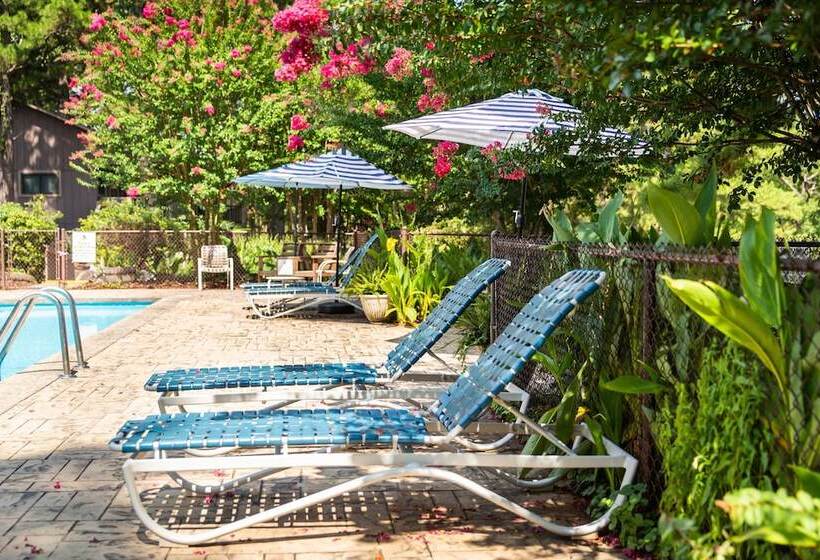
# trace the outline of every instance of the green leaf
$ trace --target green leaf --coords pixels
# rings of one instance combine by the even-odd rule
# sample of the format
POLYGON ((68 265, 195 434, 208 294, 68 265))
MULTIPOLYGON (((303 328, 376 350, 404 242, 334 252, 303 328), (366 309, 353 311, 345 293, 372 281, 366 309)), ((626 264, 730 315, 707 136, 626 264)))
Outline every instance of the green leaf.
POLYGON ((647 192, 650 209, 664 232, 674 243, 687 246, 695 246, 703 243, 703 221, 695 208, 680 194, 653 186, 649 186, 647 192))
POLYGON ((715 235, 717 208, 716 202, 717 176, 716 166, 713 161, 708 177, 702 186, 695 202, 695 206, 703 222, 704 237, 704 241, 711 241, 715 235))
POLYGON ((546 218, 553 230, 553 242, 568 242, 575 241, 572 225, 569 219, 561 209, 557 209, 553 215, 545 214, 546 218))
POLYGON ((589 223, 581 223, 577 225, 575 230, 578 240, 584 243, 600 243, 604 241, 599 236, 597 224, 589 223))
POLYGON ((803 490, 815 499, 820 499, 820 473, 811 470, 807 468, 795 465, 790 465, 797 479, 799 489, 803 490))
POLYGON ((764 208, 758 221, 748 217, 741 239, 739 250, 741 284, 744 295, 753 310, 759 314, 767 324, 774 328, 780 328, 785 307, 785 293, 780 272, 774 233, 775 217, 771 210, 764 208))
POLYGON ((619 224, 617 215, 617 211, 620 207, 624 199, 623 193, 618 191, 606 205, 599 210, 599 215, 597 227, 598 235, 602 242, 607 243, 612 243, 615 238, 619 233, 619 224))
POLYGON ((773 373, 777 384, 781 391, 786 391, 785 358, 775 337, 770 328, 756 312, 746 303, 730 292, 710 281, 695 281, 662 276, 663 280, 672 292, 709 324, 716 328, 730 339, 755 353, 767 368, 773 373))
POLYGON ((626 394, 653 394, 661 392, 668 388, 665 385, 633 375, 623 375, 601 384, 600 387, 609 391, 626 394))

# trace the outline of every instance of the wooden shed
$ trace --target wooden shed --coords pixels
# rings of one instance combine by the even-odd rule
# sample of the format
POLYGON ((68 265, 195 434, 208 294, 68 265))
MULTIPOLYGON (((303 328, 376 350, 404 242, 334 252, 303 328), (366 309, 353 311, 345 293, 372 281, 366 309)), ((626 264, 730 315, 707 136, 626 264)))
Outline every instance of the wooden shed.
POLYGON ((49 207, 62 213, 63 217, 60 221, 60 226, 66 228, 76 228, 79 219, 89 214, 97 206, 98 194, 97 189, 82 186, 78 180, 80 173, 70 167, 70 155, 81 149, 82 145, 76 135, 85 129, 65 122, 67 117, 32 106, 14 105, 12 111, 13 176, 11 193, 6 189, 0 190, 0 202, 14 201, 24 203, 39 194, 45 196, 49 207))

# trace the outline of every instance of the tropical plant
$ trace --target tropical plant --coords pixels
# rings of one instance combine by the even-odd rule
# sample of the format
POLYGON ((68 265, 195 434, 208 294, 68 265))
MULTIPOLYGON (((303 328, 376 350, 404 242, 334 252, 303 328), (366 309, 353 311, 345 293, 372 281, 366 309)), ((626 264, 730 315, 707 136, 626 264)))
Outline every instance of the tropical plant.
POLYGON ((717 210, 717 172, 714 163, 706 179, 697 191, 695 203, 691 203, 680 193, 653 185, 647 186, 647 201, 650 209, 661 227, 662 234, 658 242, 663 243, 670 241, 681 246, 729 245, 729 231, 724 221, 720 222, 717 210))
POLYGON ((194 259, 183 251, 175 250, 169 247, 159 247, 153 256, 147 263, 149 271, 157 278, 161 279, 187 280, 193 278, 195 269, 194 259))
POLYGON ((361 266, 348 286, 346 291, 354 295, 385 294, 384 282, 387 272, 387 266, 370 261, 365 263, 361 266))
MULTIPOLYGON (((739 260, 740 277, 744 300, 714 282, 662 278, 670 290, 703 319, 736 343, 753 352, 770 373, 769 381, 776 401, 771 418, 772 428, 793 463, 815 468, 820 458, 820 344, 820 328, 815 314, 814 320, 809 319, 798 297, 787 303, 774 236, 774 214, 765 208, 758 220, 749 217, 740 243, 739 260), (789 311, 802 319, 800 323, 784 322, 789 311)), ((804 281, 814 283, 813 278, 804 281)))
POLYGON ((546 210, 542 212, 552 228, 552 238, 554 242, 571 242, 578 241, 585 243, 624 244, 627 240, 627 236, 621 227, 617 213, 624 199, 623 193, 618 192, 597 211, 597 220, 593 222, 580 222, 573 226, 569 218, 563 210, 558 209, 551 213, 546 210))

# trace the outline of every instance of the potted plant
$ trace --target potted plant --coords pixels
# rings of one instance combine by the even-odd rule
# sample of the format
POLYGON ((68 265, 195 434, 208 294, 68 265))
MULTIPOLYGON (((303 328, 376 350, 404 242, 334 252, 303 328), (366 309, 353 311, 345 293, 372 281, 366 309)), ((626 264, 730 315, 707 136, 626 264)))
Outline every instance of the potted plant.
POLYGON ((368 320, 372 322, 382 322, 386 320, 389 314, 390 300, 383 287, 386 271, 385 267, 372 265, 362 267, 351 282, 348 291, 353 294, 358 295, 363 311, 368 320))

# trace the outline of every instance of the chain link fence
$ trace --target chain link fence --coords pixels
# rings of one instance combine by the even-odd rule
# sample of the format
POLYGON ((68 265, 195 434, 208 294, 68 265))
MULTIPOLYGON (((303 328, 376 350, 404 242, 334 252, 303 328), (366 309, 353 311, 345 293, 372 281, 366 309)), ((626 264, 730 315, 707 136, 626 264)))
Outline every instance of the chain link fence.
MULTIPOLYGON (((203 245, 226 244, 234 263, 235 283, 256 280, 261 274, 275 273, 279 255, 295 256, 300 260, 300 266, 310 271, 314 255, 325 255, 332 251, 336 240, 331 237, 300 238, 235 231, 220 232, 218 240, 213 241, 209 232, 196 230, 118 230, 94 232, 96 245, 95 262, 75 263, 72 258, 72 230, 0 230, 0 288, 5 289, 21 288, 46 281, 76 281, 76 286, 99 287, 191 287, 196 285, 198 256, 203 245)), ((206 275, 205 280, 210 286, 226 286, 225 275, 206 275)), ((344 245, 361 242, 362 233, 352 232, 344 235, 344 245)))
MULTIPOLYGON (((493 285, 491 308, 491 339, 495 338, 529 299, 552 280, 573 268, 594 268, 607 272, 607 279, 599 294, 591 298, 552 336, 545 351, 554 354, 557 361, 568 355, 565 371, 569 379, 586 363, 590 379, 598 380, 629 374, 647 378, 648 367, 665 377, 687 383, 696 381, 701 352, 712 344, 725 344, 725 338, 693 313, 669 291, 661 277, 711 280, 736 294, 740 292, 737 249, 723 250, 680 248, 633 245, 618 247, 605 245, 555 244, 546 240, 511 237, 493 234, 491 241, 491 255, 512 261, 511 268, 493 285)), ((639 459, 642 478, 657 496, 662 488, 660 461, 645 414, 637 414, 632 433, 628 434, 630 451, 639 459)), ((810 242, 781 247, 781 268, 786 283, 797 287, 809 272, 820 273, 820 243, 810 242)), ((543 410, 558 403, 562 395, 555 377, 541 366, 531 362, 516 381, 534 397, 533 407, 543 410)), ((651 408, 653 396, 635 397, 641 406, 651 408)))

